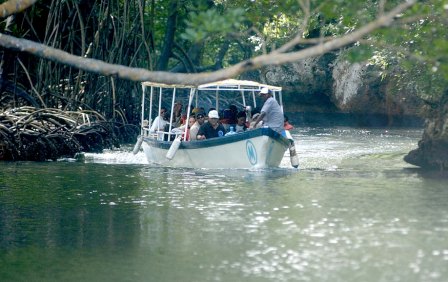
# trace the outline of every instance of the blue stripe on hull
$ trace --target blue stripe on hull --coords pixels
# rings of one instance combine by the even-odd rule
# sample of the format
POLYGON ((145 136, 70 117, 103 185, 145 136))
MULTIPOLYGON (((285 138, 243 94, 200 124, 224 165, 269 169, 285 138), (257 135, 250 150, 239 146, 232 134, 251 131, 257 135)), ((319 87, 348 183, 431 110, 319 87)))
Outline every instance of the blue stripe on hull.
MULTIPOLYGON (((258 129, 245 131, 245 132, 226 136, 203 140, 192 141, 186 142, 182 142, 179 149, 196 149, 217 146, 223 145, 243 140, 254 138, 260 136, 268 136, 281 143, 286 147, 290 146, 289 145, 289 141, 279 133, 269 128, 260 128, 258 129)), ((173 142, 169 141, 159 141, 151 138, 145 137, 144 140, 146 143, 152 147, 164 149, 168 150, 173 142)))

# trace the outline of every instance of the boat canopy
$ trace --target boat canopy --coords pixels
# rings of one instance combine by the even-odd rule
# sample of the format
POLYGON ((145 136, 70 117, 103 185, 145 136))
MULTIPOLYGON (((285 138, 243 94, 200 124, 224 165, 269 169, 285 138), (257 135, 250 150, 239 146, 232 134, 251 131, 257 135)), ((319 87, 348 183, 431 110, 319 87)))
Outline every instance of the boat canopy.
POLYGON ((198 86, 198 90, 228 90, 233 91, 237 90, 242 91, 249 91, 260 90, 263 88, 267 88, 272 91, 281 91, 283 88, 279 87, 260 83, 252 81, 244 80, 229 79, 220 81, 204 84, 198 86))
POLYGON ((168 84, 158 83, 146 81, 141 83, 143 86, 152 87, 169 88, 195 88, 197 87, 193 85, 179 84, 168 84))
MULTIPOLYGON (((260 91, 263 88, 268 88, 273 94, 274 100, 278 98, 278 102, 283 110, 281 87, 269 85, 247 80, 229 79, 205 84, 197 86, 184 84, 167 84, 151 82, 142 82, 143 93, 142 98, 142 111, 141 115, 142 123, 142 135, 144 135, 144 131, 149 129, 152 125, 153 95, 155 97, 154 88, 159 88, 157 113, 159 113, 162 105, 162 89, 172 89, 171 97, 171 106, 170 127, 168 132, 171 132, 173 121, 174 107, 176 100, 176 89, 189 89, 187 113, 186 119, 189 120, 191 106, 193 103, 194 96, 196 101, 194 103, 197 108, 199 96, 198 92, 203 91, 207 92, 210 91, 215 91, 215 97, 210 101, 214 100, 215 102, 214 108, 219 111, 220 101, 220 96, 218 93, 222 91, 239 92, 242 100, 242 105, 246 110, 249 100, 252 100, 253 109, 257 107, 257 103, 256 92, 260 91), (145 113, 145 91, 146 87, 151 87, 150 95, 149 112, 146 118, 145 113), (150 126, 145 127, 145 124, 150 126)), ((187 131, 187 127, 185 127, 185 136, 187 131)))
POLYGON ((280 87, 274 86, 247 80, 228 79, 225 80, 204 84, 197 86, 190 85, 184 84, 168 84, 148 82, 142 82, 143 86, 153 87, 170 88, 196 88, 199 90, 206 90, 239 91, 258 91, 265 87, 272 91, 280 91, 283 89, 280 87))

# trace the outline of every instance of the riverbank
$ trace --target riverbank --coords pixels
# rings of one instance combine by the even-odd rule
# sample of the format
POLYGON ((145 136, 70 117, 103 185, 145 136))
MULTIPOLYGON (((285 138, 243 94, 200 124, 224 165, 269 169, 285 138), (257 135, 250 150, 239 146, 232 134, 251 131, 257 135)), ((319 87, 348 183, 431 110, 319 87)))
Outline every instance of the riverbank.
POLYGON ((95 111, 74 112, 51 108, 39 109, 32 107, 21 107, 4 111, 0 115, 0 160, 9 161, 38 161, 55 160, 65 157, 72 157, 81 152, 100 152, 107 148, 119 147, 121 143, 134 140, 139 128, 135 126, 108 121, 95 111))

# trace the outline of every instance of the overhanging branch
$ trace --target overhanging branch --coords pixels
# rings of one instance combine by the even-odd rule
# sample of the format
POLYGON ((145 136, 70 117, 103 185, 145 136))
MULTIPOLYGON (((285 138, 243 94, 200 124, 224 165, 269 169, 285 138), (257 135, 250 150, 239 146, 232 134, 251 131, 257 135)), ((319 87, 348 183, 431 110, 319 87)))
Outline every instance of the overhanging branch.
POLYGON ((0 5, 0 18, 4 18, 10 16, 10 15, 18 13, 33 5, 38 0, 18 0, 20 1, 14 0, 10 0, 0 5))
POLYGON ((317 56, 353 43, 361 39, 375 30, 388 25, 393 21, 396 16, 402 13, 417 2, 414 0, 410 0, 399 5, 389 12, 382 15, 375 20, 353 32, 341 37, 296 52, 282 53, 278 53, 274 52, 256 57, 249 60, 243 61, 233 66, 212 72, 190 74, 182 73, 174 73, 159 71, 150 71, 140 68, 134 68, 106 63, 102 61, 73 55, 63 51, 48 46, 24 39, 21 39, 0 33, 0 45, 7 48, 14 49, 29 53, 39 57, 87 71, 134 81, 148 81, 167 84, 180 84, 197 85, 225 79, 235 77, 244 72, 260 68, 269 65, 279 65, 317 56))

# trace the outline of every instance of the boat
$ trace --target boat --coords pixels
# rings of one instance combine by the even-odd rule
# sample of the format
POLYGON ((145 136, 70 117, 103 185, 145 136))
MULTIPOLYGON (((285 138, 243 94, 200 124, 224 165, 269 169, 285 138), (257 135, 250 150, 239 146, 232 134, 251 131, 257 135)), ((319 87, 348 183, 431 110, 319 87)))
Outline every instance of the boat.
POLYGON ((281 87, 274 86, 246 80, 230 79, 196 86, 192 85, 171 85, 148 82, 142 82, 141 123, 141 131, 133 150, 135 155, 142 148, 149 163, 162 166, 191 168, 246 169, 253 169, 274 168, 279 166, 288 148, 292 166, 298 167, 298 160, 295 150, 294 141, 288 131, 279 133, 267 127, 247 130, 243 132, 204 140, 183 140, 183 136, 187 136, 187 128, 182 131, 172 131, 174 101, 188 101, 186 117, 187 122, 190 114, 191 105, 196 106, 206 103, 213 103, 209 106, 220 110, 225 101, 239 104, 240 108, 249 110, 256 107, 261 100, 257 98, 259 91, 263 88, 268 88, 283 109, 281 87), (168 131, 158 130, 152 133, 150 129, 153 121, 153 112, 159 114, 162 105, 171 104, 171 112, 168 131))

